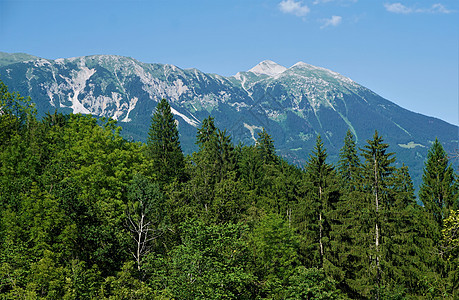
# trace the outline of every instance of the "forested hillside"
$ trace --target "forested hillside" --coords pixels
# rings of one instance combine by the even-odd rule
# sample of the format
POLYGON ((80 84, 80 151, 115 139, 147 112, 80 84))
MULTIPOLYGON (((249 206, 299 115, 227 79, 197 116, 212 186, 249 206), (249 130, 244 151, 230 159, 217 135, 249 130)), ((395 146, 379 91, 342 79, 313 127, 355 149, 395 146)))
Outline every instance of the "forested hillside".
POLYGON ((419 197, 425 206, 417 205, 408 168, 387 150, 389 146, 378 132, 359 149, 351 132, 344 136, 338 165, 327 162, 327 150, 319 135, 303 169, 296 167, 277 156, 271 136, 264 129, 258 134, 255 146, 234 145, 226 130, 216 127, 212 117, 205 118, 196 132, 197 151, 187 157, 183 154, 175 121, 168 101, 160 101, 151 120, 147 143, 131 142, 120 137, 120 129, 113 119, 97 119, 89 115, 50 113, 38 120, 30 100, 10 92, 0 81, 0 299, 364 299, 459 298, 459 223, 458 178, 440 141, 436 140, 429 150, 419 197))
MULTIPOLYGON (((215 126, 227 130, 234 144, 254 145, 258 134, 264 128, 274 140, 277 155, 302 168, 314 146, 316 137, 320 135, 327 150, 329 163, 338 163, 342 140, 348 129, 353 133, 357 148, 363 147, 367 139, 371 139, 376 129, 383 136, 391 151, 408 167, 417 191, 422 181, 422 169, 428 150, 436 137, 440 140, 446 152, 451 153, 458 148, 458 127, 437 119, 406 110, 347 77, 333 71, 301 62, 287 68, 270 61, 262 62, 250 70, 228 77, 202 72, 196 69, 182 69, 171 64, 146 63, 127 57, 111 55, 96 55, 53 60, 40 58, 24 54, 9 54, 0 52, 0 78, 10 89, 31 97, 37 111, 37 117, 41 118, 48 112, 91 114, 98 118, 104 117, 118 120, 117 125, 123 128, 120 135, 129 140, 146 142, 151 117, 161 98, 167 99, 178 125, 182 151, 186 154, 191 154, 199 149, 195 142, 195 132, 209 116, 213 117, 215 126)), ((397 160, 396 167, 403 166, 397 160)))

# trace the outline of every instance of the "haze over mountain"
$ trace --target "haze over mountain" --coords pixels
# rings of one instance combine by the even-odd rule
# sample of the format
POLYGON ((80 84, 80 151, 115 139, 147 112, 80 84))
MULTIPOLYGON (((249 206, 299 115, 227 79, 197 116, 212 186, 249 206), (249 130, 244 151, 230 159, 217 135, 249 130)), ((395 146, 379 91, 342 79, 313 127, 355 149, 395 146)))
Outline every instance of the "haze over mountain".
POLYGON ((264 127, 273 138, 279 154, 295 164, 303 165, 313 147, 317 135, 321 134, 332 162, 336 162, 346 131, 350 128, 361 148, 377 129, 391 146, 391 150, 397 153, 399 163, 405 162, 409 167, 415 183, 420 183, 423 165, 428 149, 437 136, 448 152, 456 151, 458 140, 458 127, 438 119, 411 112, 396 105, 350 79, 330 70, 299 62, 288 68, 267 60, 260 63, 247 71, 242 71, 230 77, 204 73, 196 69, 181 69, 173 65, 143 63, 131 58, 111 55, 101 55, 51 60, 39 58, 30 55, 0 53, 0 79, 13 91, 17 91, 24 96, 30 96, 35 103, 40 115, 57 110, 68 113, 80 113, 116 119, 123 128, 123 134, 128 138, 145 141, 150 123, 150 118, 159 100, 164 97, 169 101, 179 125, 182 147, 188 154, 195 149, 195 135, 201 121, 209 115, 214 116, 217 127, 228 130, 235 143, 253 144, 258 132, 264 127))

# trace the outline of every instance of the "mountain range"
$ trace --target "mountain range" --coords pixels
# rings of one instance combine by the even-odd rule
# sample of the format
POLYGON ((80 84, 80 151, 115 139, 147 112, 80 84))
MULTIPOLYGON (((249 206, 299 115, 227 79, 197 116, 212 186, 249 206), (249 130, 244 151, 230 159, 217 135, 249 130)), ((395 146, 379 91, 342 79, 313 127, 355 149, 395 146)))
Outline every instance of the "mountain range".
POLYGON ((56 110, 66 113, 80 113, 116 119, 123 128, 123 134, 127 139, 145 141, 156 104, 163 98, 168 100, 178 123, 182 147, 187 154, 197 149, 195 142, 196 131, 203 119, 210 115, 214 117, 216 125, 230 134, 234 142, 249 145, 254 143, 258 132, 265 128, 273 138, 278 154, 294 164, 303 166, 315 144, 316 136, 320 134, 328 151, 330 162, 336 162, 347 130, 351 130, 359 147, 363 147, 367 139, 371 139, 376 129, 390 147, 391 151, 396 152, 399 164, 404 163, 409 166, 415 185, 420 184, 425 158, 432 142, 438 137, 449 154, 457 150, 458 140, 458 127, 438 119, 409 111, 378 95, 369 89, 338 73, 302 62, 287 68, 269 60, 264 61, 247 71, 242 71, 233 76, 224 76, 204 73, 196 69, 182 69, 171 64, 143 63, 132 58, 112 55, 99 55, 52 60, 40 58, 27 54, 12 54, 0 52, 0 79, 8 86, 10 91, 17 91, 23 96, 29 96, 36 105, 39 116, 56 110))

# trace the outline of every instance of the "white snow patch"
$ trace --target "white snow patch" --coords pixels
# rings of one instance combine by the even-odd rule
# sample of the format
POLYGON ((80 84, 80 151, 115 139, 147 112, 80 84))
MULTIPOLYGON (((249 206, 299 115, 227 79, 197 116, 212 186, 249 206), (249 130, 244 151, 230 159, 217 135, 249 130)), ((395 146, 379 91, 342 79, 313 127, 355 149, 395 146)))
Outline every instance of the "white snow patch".
MULTIPOLYGON (((197 127, 199 123, 195 120, 193 120, 171 107, 171 112, 175 115, 179 116, 186 122, 191 125, 195 127, 197 127)), ((196 119, 194 116, 193 117, 196 119)))

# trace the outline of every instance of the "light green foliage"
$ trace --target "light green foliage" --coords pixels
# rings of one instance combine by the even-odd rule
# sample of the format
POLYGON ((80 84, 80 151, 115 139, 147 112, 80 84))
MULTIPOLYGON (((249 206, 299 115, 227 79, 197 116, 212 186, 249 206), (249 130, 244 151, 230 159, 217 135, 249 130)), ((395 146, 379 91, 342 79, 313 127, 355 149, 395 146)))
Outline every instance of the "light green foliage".
POLYGON ((448 251, 459 251, 459 210, 455 211, 451 210, 449 217, 444 219, 443 223, 442 236, 444 244, 448 251))
POLYGON ((31 102, 30 98, 25 98, 14 92, 9 92, 7 87, 0 79, 0 147, 6 144, 11 137, 25 129, 33 122, 36 111, 33 104, 31 102))
POLYGON ((261 285, 261 292, 268 297, 272 297, 276 299, 281 299, 285 297, 285 289, 288 285, 289 278, 293 275, 295 268, 299 263, 298 251, 299 247, 299 237, 294 233, 293 229, 281 217, 276 214, 269 214, 260 220, 254 229, 249 239, 252 256, 253 271, 261 285))
POLYGON ((103 299, 107 299, 111 300, 120 299, 133 299, 138 300, 145 299, 155 299, 153 290, 145 283, 136 278, 135 262, 127 262, 123 264, 121 271, 117 272, 116 276, 108 276, 103 284, 100 295, 96 298, 103 299))
POLYGON ((326 276, 325 272, 321 269, 313 268, 305 268, 303 265, 296 268, 294 275, 290 276, 290 283, 287 290, 287 296, 285 299, 293 300, 308 299, 345 299, 341 292, 336 286, 336 282, 326 276))
POLYGON ((451 210, 448 218, 445 218, 443 222, 442 237, 443 251, 445 252, 445 256, 448 262, 449 273, 448 274, 449 284, 449 288, 452 292, 455 297, 459 296, 459 210, 451 210))
POLYGON ((173 248, 170 252, 170 257, 163 261, 165 273, 160 275, 164 281, 163 285, 174 294, 177 299, 252 299, 254 277, 245 268, 248 257, 248 246, 241 236, 248 230, 245 226, 237 224, 206 225, 200 221, 192 220, 183 223, 181 227, 182 233, 182 239, 181 244, 173 248))
POLYGON ((156 239, 161 235, 164 230, 165 208, 164 201, 164 197, 157 184, 153 184, 146 177, 136 173, 131 184, 128 188, 126 215, 126 225, 130 233, 132 240, 131 252, 136 261, 138 270, 141 271, 141 263, 144 256, 150 252, 151 246, 156 239))

